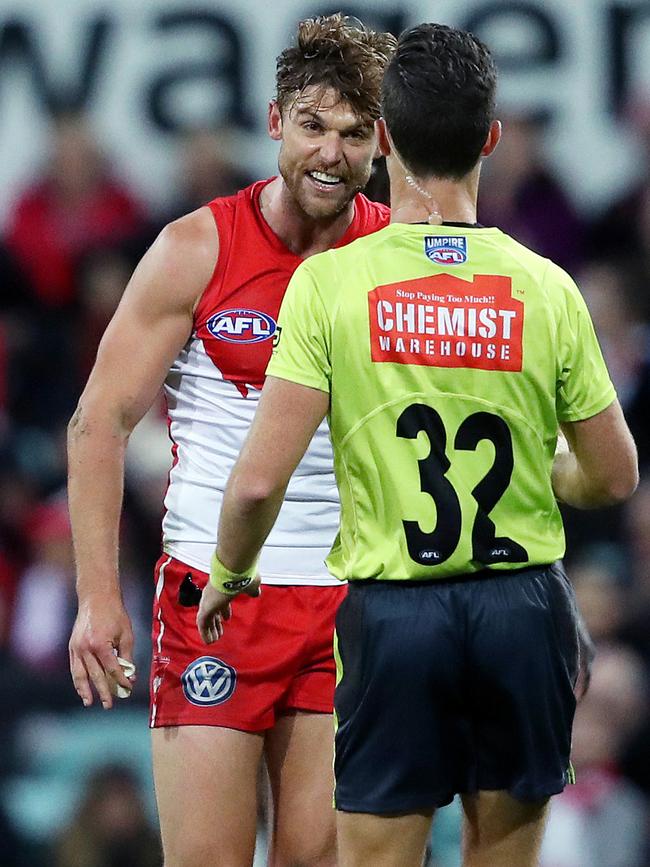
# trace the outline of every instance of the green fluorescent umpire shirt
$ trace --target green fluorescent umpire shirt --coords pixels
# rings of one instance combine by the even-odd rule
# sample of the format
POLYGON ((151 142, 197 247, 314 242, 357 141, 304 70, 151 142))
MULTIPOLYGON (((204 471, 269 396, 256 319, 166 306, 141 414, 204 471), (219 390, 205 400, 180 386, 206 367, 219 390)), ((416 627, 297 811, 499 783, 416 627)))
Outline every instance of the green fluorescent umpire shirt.
POLYGON ((422 580, 448 577, 492 567, 504 569, 547 564, 564 555, 564 533, 550 478, 559 422, 587 419, 608 407, 616 397, 585 304, 575 284, 564 271, 496 229, 396 223, 347 245, 309 258, 294 272, 281 309, 279 338, 266 374, 328 392, 331 400, 329 418, 341 504, 341 527, 326 563, 338 579, 422 580))

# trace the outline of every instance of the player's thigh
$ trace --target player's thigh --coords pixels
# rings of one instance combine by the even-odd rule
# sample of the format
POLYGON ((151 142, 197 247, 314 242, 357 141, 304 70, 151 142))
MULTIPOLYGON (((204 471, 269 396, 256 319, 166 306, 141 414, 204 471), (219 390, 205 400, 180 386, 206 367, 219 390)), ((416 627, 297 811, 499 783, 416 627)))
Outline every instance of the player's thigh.
POLYGON ((263 747, 263 735, 214 726, 176 726, 152 730, 152 743, 154 778, 166 867, 249 867, 253 860, 256 832, 257 774, 263 747))
POLYGON ((344 812, 338 811, 337 816, 338 856, 338 867, 421 867, 433 816, 433 810, 400 815, 378 815, 344 812))
POLYGON ((462 800, 465 817, 464 826, 464 867, 493 867, 497 865, 505 867, 535 867, 538 863, 547 814, 548 800, 533 802, 525 802, 514 799, 506 791, 480 791, 473 795, 463 795, 462 800))
POLYGON ((332 805, 333 781, 333 739, 334 727, 332 714, 302 712, 298 711, 279 718, 274 727, 267 733, 265 751, 273 801, 273 816, 269 863, 270 867, 330 867, 336 864, 336 846, 335 813, 332 805))

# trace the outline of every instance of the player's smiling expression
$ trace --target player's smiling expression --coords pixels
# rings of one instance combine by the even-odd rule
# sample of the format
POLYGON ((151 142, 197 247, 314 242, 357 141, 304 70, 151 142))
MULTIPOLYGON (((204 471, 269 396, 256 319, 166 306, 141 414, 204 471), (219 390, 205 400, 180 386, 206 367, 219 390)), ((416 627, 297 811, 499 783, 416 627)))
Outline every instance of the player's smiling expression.
POLYGON ((376 143, 373 125, 370 119, 360 118, 349 103, 341 100, 335 89, 309 86, 282 113, 276 103, 271 104, 269 116, 269 130, 271 137, 282 142, 278 162, 281 175, 292 196, 302 210, 313 219, 331 219, 343 211, 358 190, 363 188, 369 179, 376 143))

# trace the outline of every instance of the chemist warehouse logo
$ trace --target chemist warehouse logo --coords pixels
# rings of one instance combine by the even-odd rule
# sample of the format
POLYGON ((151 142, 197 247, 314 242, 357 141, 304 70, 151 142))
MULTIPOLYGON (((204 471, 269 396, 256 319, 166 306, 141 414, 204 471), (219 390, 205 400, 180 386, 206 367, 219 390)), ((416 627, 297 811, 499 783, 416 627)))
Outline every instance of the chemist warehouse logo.
POLYGON ((503 276, 477 275, 470 282, 446 273, 377 287, 368 294, 370 321, 371 355, 372 361, 425 365, 440 367, 508 371, 521 371, 524 304, 512 297, 511 278, 503 276))
POLYGON ((261 342, 272 338, 277 328, 275 320, 267 314, 255 310, 244 308, 233 308, 216 313, 207 322, 207 328, 212 335, 220 340, 231 343, 243 343, 247 344, 261 342))

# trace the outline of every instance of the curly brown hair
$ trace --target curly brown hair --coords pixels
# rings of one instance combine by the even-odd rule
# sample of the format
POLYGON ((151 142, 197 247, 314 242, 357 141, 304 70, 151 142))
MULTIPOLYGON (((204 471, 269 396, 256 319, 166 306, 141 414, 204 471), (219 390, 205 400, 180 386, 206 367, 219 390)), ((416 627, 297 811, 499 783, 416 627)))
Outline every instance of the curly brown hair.
POLYGON ((281 53, 276 61, 276 98, 281 111, 286 108, 311 85, 335 89, 343 101, 348 102, 359 117, 372 121, 380 115, 380 96, 383 74, 396 46, 396 39, 392 34, 375 32, 367 28, 357 19, 337 13, 303 20, 299 23, 296 44, 281 53))

